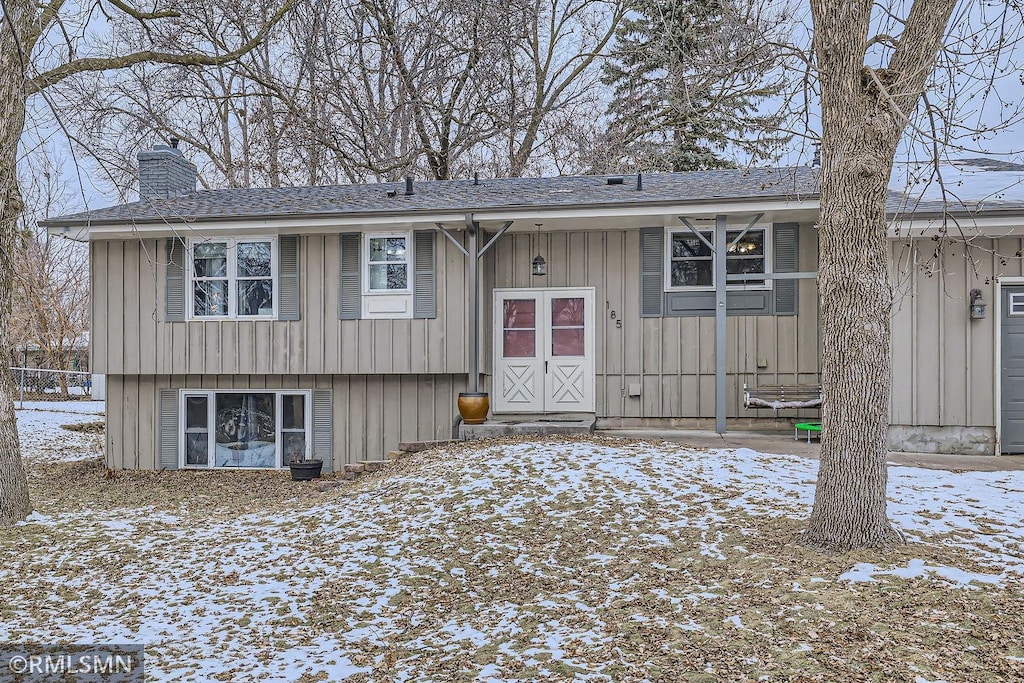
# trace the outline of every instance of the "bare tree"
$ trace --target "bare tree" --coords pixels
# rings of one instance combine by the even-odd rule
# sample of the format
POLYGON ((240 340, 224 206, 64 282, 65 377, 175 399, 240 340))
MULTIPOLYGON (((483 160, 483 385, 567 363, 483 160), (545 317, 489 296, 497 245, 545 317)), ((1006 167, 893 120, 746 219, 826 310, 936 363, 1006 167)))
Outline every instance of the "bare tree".
MULTIPOLYGON (((271 35, 271 39, 233 63, 214 67, 149 66, 76 82, 67 97, 81 103, 73 129, 118 187, 131 186, 132 151, 143 138, 176 136, 199 153, 202 181, 209 186, 311 184, 392 180, 408 173, 438 179, 467 176, 475 170, 498 176, 534 173, 550 168, 549 157, 576 120, 590 119, 599 105, 597 65, 623 12, 620 0, 516 0, 512 2, 455 0, 314 0, 300 5, 271 35)), ((214 34, 221 24, 211 19, 201 24, 214 34)), ((196 47, 208 41, 197 35, 196 47)))
MULTIPOLYGON (((190 32, 189 13, 196 10, 195 6, 169 5, 151 11, 138 8, 122 0, 102 0, 86 5, 69 5, 59 0, 40 4, 26 0, 3 0, 0 21, 0 348, 10 349, 12 300, 19 242, 19 220, 25 207, 17 176, 18 148, 25 123, 28 100, 72 76, 83 73, 128 68, 152 62, 183 65, 211 65, 229 62, 253 50, 290 6, 287 2, 271 14, 271 21, 258 26, 251 34, 228 33, 201 52, 178 51, 178 38, 190 32), (135 42, 115 41, 99 45, 87 29, 94 15, 109 17, 113 22, 136 23, 149 28, 135 42)), ((20 456, 10 376, 0 372, 0 528, 24 518, 31 509, 25 472, 20 456)))
MULTIPOLYGON (((89 276, 87 247, 72 241, 50 237, 37 224, 38 220, 60 212, 65 208, 66 189, 61 177, 61 171, 44 153, 25 165, 22 183, 26 209, 21 218, 21 237, 17 257, 19 267, 14 276, 14 293, 11 322, 11 341, 13 349, 23 350, 23 357, 15 361, 23 363, 29 349, 38 359, 40 367, 66 371, 72 370, 86 340, 89 323, 89 276)), ((68 395, 68 374, 57 373, 57 381, 61 394, 68 395)))
POLYGON ((817 548, 842 549, 882 546, 903 540, 901 534, 889 524, 886 511, 886 460, 891 378, 890 355, 890 311, 893 299, 889 268, 886 211, 889 179, 898 149, 908 131, 925 141, 937 162, 940 145, 952 138, 939 128, 972 127, 955 107, 965 79, 975 79, 994 87, 997 59, 1021 39, 1020 3, 989 3, 952 0, 919 0, 901 3, 879 3, 868 0, 812 0, 814 67, 821 100, 822 152, 819 283, 822 338, 823 433, 820 469, 813 510, 803 542, 817 548), (972 11, 997 11, 998 17, 983 28, 968 19, 972 11), (937 107, 936 92, 950 107, 937 107), (960 21, 950 21, 955 11, 960 21))

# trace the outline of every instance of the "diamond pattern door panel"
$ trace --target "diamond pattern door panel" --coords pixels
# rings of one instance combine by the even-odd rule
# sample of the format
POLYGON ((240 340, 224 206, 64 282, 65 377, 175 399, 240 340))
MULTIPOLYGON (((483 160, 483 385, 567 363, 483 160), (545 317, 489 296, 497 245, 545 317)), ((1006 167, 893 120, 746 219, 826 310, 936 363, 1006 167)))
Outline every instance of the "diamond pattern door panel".
POLYGON ((501 404, 506 405, 511 409, 537 410, 541 404, 537 389, 538 380, 535 363, 526 364, 508 363, 503 367, 501 374, 501 404))
POLYGON ((551 384, 550 396, 552 405, 545 406, 549 409, 565 409, 577 407, 585 402, 586 396, 584 377, 584 367, 580 364, 572 364, 562 363, 552 366, 548 378, 551 384))

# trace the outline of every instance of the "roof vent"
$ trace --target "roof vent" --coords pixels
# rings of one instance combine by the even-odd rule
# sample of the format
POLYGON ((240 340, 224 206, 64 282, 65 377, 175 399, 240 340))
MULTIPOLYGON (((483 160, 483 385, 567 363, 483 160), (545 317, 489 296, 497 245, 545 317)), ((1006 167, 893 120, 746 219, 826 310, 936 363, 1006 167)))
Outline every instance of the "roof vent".
POLYGON ((405 196, 411 196, 415 194, 414 189, 414 180, 412 176, 407 176, 405 180, 405 196))
POLYGON ((642 173, 638 172, 637 175, 636 191, 642 191, 643 189, 643 184, 642 173))
POLYGON ((390 198, 393 198, 397 196, 397 190, 387 190, 386 192, 386 196, 390 198))
POLYGON ((620 175, 615 176, 609 176, 607 179, 607 185, 622 185, 624 182, 624 177, 620 175))

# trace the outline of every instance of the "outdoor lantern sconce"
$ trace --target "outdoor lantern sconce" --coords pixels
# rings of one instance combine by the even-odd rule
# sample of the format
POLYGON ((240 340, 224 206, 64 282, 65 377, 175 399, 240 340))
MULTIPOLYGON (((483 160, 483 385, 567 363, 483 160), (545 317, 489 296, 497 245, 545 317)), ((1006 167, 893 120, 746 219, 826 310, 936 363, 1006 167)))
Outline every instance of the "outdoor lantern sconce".
POLYGON ((975 320, 984 319, 986 316, 986 305, 982 299, 982 293, 980 289, 972 289, 970 292, 970 319, 975 320))
POLYGON ((546 261, 540 253, 540 229, 543 225, 542 223, 534 224, 537 228, 538 252, 537 256, 532 260, 532 276, 546 276, 546 261))

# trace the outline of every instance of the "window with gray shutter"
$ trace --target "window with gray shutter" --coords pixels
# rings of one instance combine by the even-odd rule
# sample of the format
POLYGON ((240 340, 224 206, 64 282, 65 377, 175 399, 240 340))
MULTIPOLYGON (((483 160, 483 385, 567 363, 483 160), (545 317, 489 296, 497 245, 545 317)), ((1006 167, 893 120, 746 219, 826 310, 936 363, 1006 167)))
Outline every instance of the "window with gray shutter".
POLYGON ((413 283, 414 291, 413 318, 436 318, 435 231, 415 231, 414 236, 414 272, 413 283))
POLYGON ((299 248, 299 236, 293 235, 279 236, 279 287, 278 320, 296 321, 301 319, 299 248))
POLYGON ((179 460, 178 407, 178 391, 174 389, 160 389, 158 397, 158 465, 160 469, 178 470, 179 460))
POLYGON ((314 458, 319 458, 323 460, 323 472, 333 471, 333 415, 332 394, 331 390, 313 390, 312 395, 313 402, 312 423, 312 454, 314 458))
POLYGON ((664 228, 642 228, 640 234, 641 276, 641 317, 658 317, 662 315, 664 292, 664 277, 663 273, 664 255, 664 228))
MULTIPOLYGON (((774 245, 774 271, 778 273, 798 272, 799 225, 795 223, 777 223, 773 225, 774 245)), ((774 285, 774 315, 795 315, 798 311, 798 280, 775 280, 774 285)))
POLYGON ((178 237, 167 239, 166 248, 165 321, 186 321, 186 296, 187 279, 185 270, 186 250, 184 241, 178 237))
POLYGON ((339 319, 359 319, 361 315, 361 271, 360 246, 362 239, 361 233, 346 233, 340 235, 340 282, 339 319))

